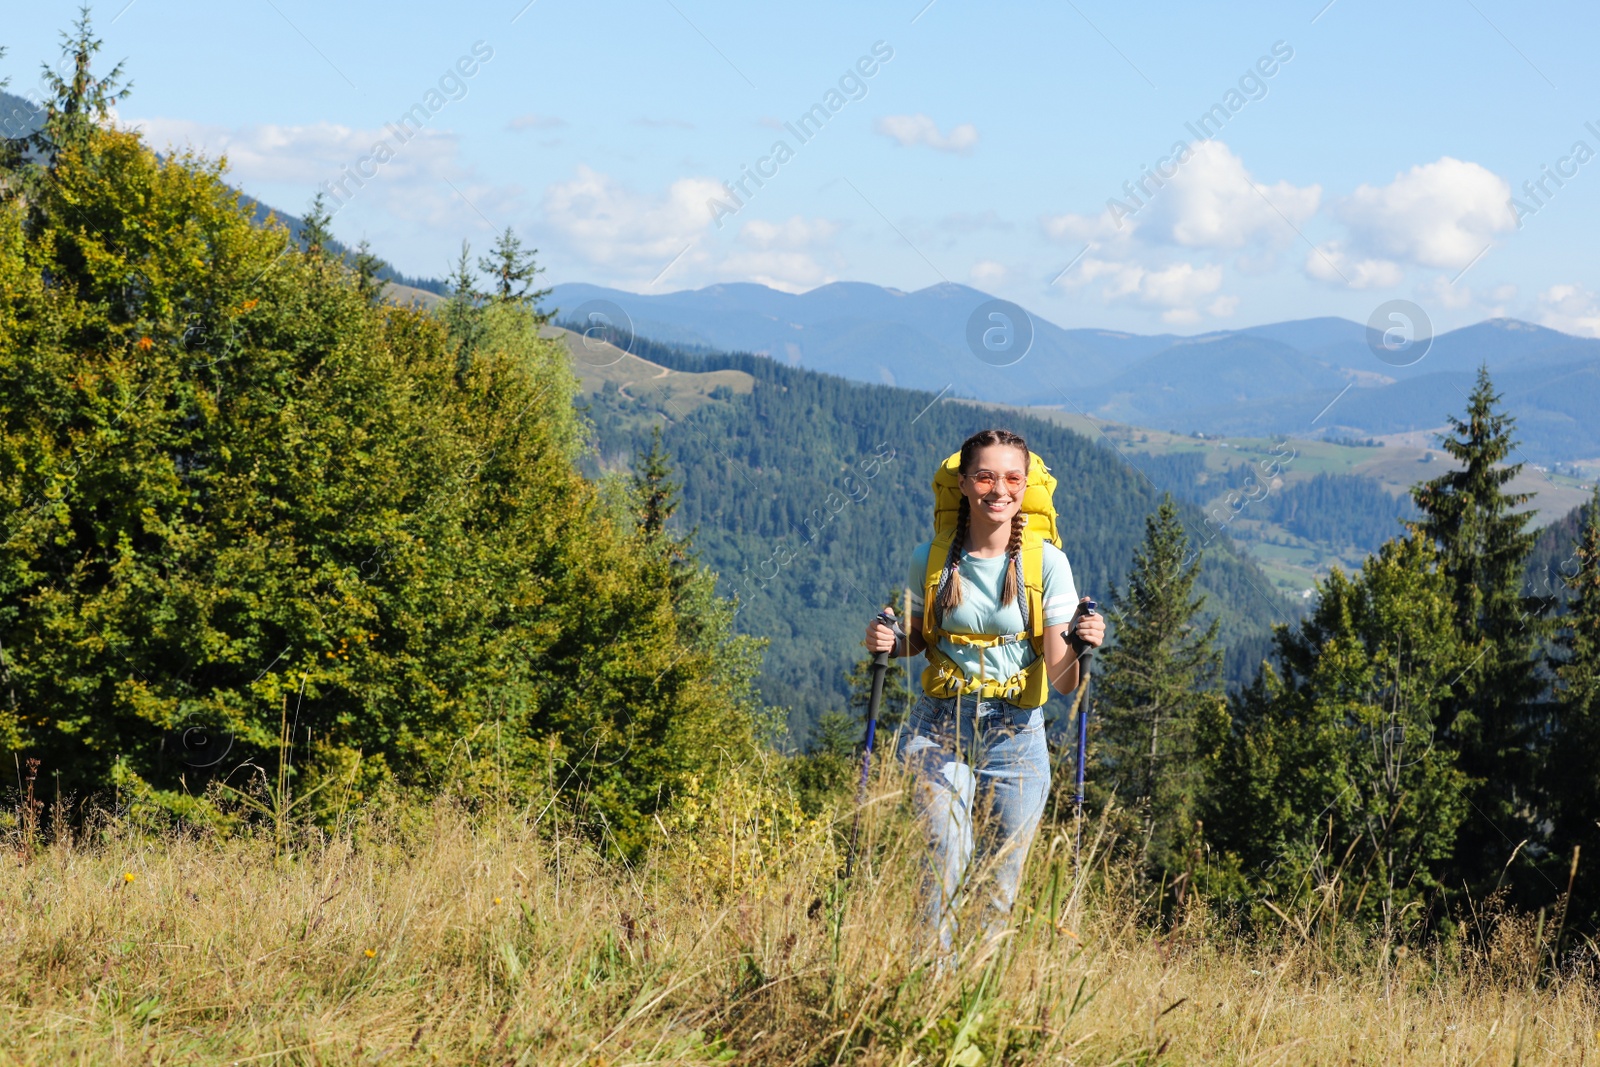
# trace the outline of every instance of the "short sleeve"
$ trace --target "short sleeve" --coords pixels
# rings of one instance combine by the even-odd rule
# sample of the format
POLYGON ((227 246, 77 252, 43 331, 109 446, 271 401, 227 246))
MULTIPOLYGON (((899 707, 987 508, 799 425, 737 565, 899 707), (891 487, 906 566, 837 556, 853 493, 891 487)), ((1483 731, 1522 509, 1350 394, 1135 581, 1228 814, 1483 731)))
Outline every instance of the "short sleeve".
POLYGON ((924 607, 926 572, 931 543, 924 543, 917 546, 912 555, 910 571, 907 580, 907 587, 910 593, 911 618, 921 618, 924 607))
POLYGON ((1064 552, 1047 543, 1044 547, 1042 567, 1044 624, 1048 627, 1070 622, 1077 610, 1079 599, 1070 564, 1064 552))

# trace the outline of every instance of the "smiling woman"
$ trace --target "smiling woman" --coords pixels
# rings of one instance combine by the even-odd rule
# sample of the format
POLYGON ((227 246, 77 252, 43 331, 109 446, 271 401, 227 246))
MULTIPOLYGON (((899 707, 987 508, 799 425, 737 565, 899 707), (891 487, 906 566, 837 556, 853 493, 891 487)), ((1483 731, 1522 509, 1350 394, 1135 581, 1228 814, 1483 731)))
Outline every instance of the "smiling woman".
POLYGON ((921 700, 914 707, 900 755, 915 777, 917 809, 932 844, 927 917, 943 951, 952 949, 956 922, 977 853, 994 878, 984 923, 986 942, 1003 932, 1049 789, 1050 769, 1041 710, 1051 687, 1067 693, 1078 684, 1078 652, 1103 641, 1104 621, 1080 605, 1069 562, 1060 548, 1051 494, 1056 482, 1022 437, 1004 430, 985 430, 968 438, 935 476, 936 535, 915 549, 909 579, 910 611, 921 623, 908 634, 897 634, 882 620, 869 626, 866 643, 873 652, 928 653, 921 700))

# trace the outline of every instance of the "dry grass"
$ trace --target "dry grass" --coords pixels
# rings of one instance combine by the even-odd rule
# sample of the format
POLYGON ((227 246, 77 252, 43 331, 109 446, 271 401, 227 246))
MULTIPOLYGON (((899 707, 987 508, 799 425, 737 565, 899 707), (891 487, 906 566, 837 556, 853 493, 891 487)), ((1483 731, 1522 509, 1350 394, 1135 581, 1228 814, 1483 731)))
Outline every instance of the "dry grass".
POLYGON ((916 921, 917 849, 887 781, 864 829, 865 859, 851 884, 840 884, 834 834, 747 776, 690 801, 662 827, 663 849, 632 870, 605 860, 537 809, 469 812, 458 802, 372 817, 332 838, 305 832, 298 847, 279 857, 275 836, 154 840, 109 827, 94 840, 13 852, 0 879, 0 1063, 598 1063, 990 1064, 994 1063, 1465 1064, 1596 1063, 1596 990, 1586 981, 1541 973, 1543 933, 1525 922, 1502 922, 1492 952, 1393 951, 1343 941, 1337 950, 1288 934, 1261 944, 1227 932, 1198 908, 1162 935, 1146 929, 1112 864, 1076 885, 1065 835, 1044 836, 1036 846, 1016 924, 1002 951, 936 975, 916 921))

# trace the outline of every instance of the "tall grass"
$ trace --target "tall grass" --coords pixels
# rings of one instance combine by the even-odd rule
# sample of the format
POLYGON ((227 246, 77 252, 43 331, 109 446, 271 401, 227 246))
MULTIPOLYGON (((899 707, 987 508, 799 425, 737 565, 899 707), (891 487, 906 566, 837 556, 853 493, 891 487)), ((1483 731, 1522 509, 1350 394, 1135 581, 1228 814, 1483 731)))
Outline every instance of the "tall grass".
POLYGON ((658 845, 635 866, 607 859, 556 815, 564 805, 442 798, 427 806, 379 805, 330 833, 300 827, 286 847, 276 826, 257 833, 148 835, 109 817, 74 837, 29 842, 17 820, 0 885, 0 1063, 926 1064, 1489 1064, 1597 1062, 1597 995, 1589 980, 1550 967, 1550 924, 1519 916, 1488 923, 1483 941, 1410 948, 1371 941, 1346 927, 1330 938, 1301 930, 1293 914, 1279 932, 1244 936, 1191 899, 1175 920, 1152 927, 1139 884, 1089 832, 1089 853, 1075 877, 1069 826, 1042 829, 1010 931, 996 946, 962 944, 958 964, 939 964, 920 921, 920 839, 905 813, 903 784, 888 767, 875 779, 853 880, 838 879, 844 807, 810 818, 783 791, 776 764, 754 764, 694 790, 658 826, 658 845))

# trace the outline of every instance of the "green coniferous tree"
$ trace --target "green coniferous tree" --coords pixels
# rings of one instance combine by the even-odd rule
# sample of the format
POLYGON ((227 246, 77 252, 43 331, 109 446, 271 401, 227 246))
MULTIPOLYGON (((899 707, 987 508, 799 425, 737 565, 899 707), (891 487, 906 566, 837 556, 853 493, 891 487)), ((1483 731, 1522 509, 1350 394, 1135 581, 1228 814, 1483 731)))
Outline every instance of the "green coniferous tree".
POLYGON ((457 357, 457 377, 461 377, 470 363, 472 353, 483 333, 482 294, 477 288, 478 280, 471 265, 469 242, 464 239, 455 269, 449 281, 450 295, 441 311, 441 317, 457 357))
POLYGON ((329 245, 333 238, 331 230, 331 216, 326 207, 326 196, 319 192, 314 195, 304 218, 300 235, 305 254, 312 257, 325 256, 329 254, 329 245))
POLYGON ((372 252, 369 241, 364 238, 359 243, 353 265, 357 278, 357 290, 369 304, 377 303, 383 291, 385 282, 377 275, 387 265, 384 260, 372 252))
POLYGON ((1457 846, 1458 875, 1476 890, 1498 876, 1522 841, 1539 845, 1536 746, 1541 727, 1538 648, 1550 629, 1542 600, 1525 595, 1523 581, 1527 560, 1538 534, 1526 529, 1532 514, 1524 509, 1533 495, 1506 490, 1523 465, 1506 462, 1515 448, 1514 419, 1503 411, 1486 367, 1480 367, 1464 418, 1450 417, 1451 432, 1441 442, 1458 467, 1416 487, 1412 495, 1423 516, 1411 524, 1416 533, 1438 545, 1442 570, 1451 586, 1457 634, 1475 653, 1453 686, 1454 696, 1444 706, 1443 743, 1459 753, 1459 768, 1474 781, 1470 796, 1472 808, 1457 846))
POLYGON ((663 446, 660 426, 653 426, 649 448, 638 452, 635 457, 633 485, 639 501, 638 522, 642 531, 653 539, 665 535, 667 523, 679 505, 680 485, 672 479, 672 469, 670 459, 663 446))
POLYGON ((64 77, 48 64, 43 64, 42 83, 49 93, 44 122, 27 140, 28 146, 36 155, 37 164, 45 170, 52 169, 60 152, 65 149, 81 149, 87 146, 94 129, 108 120, 113 107, 132 90, 132 82, 123 79, 123 64, 119 62, 105 77, 96 77, 92 70, 94 56, 104 43, 93 34, 89 6, 84 4, 70 34, 63 32, 63 58, 71 60, 71 72, 64 77))
POLYGON ((1200 564, 1198 559, 1186 563, 1187 540, 1170 493, 1146 522, 1145 541, 1134 557, 1125 595, 1113 588, 1108 617, 1116 643, 1103 654, 1098 704, 1098 756, 1101 766, 1094 774, 1096 791, 1102 799, 1112 793, 1134 821, 1129 827, 1141 862, 1153 870, 1175 875, 1186 866, 1185 858, 1195 837, 1195 816, 1210 755, 1226 729, 1226 710, 1220 688, 1221 654, 1214 648, 1219 622, 1202 627, 1196 619, 1206 597, 1192 595, 1200 564))
MULTIPOLYGON (((492 279, 491 298, 498 302, 513 302, 534 309, 540 300, 552 290, 534 288, 534 278, 545 270, 535 265, 536 248, 524 252, 522 242, 508 226, 498 237, 490 255, 479 259, 478 268, 492 279)), ((541 313, 538 317, 541 324, 549 319, 547 315, 541 313)))
MULTIPOLYGON (((1600 811, 1600 490, 1596 490, 1574 550, 1572 573, 1563 576, 1571 597, 1556 643, 1561 656, 1554 670, 1559 723, 1549 765, 1555 827, 1553 838, 1560 850, 1552 858, 1552 866, 1565 866, 1574 846, 1580 847, 1590 873, 1600 861, 1600 830, 1595 821, 1600 811)), ((1578 880, 1568 921, 1579 918, 1591 927, 1600 916, 1600 894, 1594 890, 1592 877, 1578 880)))
POLYGON ((1233 733, 1222 749, 1204 808, 1207 841, 1214 852, 1205 874, 1211 895, 1235 900, 1273 922, 1259 899, 1276 896, 1279 908, 1300 907, 1320 893, 1323 917, 1358 914, 1396 934, 1404 912, 1412 920, 1444 885, 1458 825, 1466 812, 1465 777, 1455 768, 1456 753, 1438 744, 1442 706, 1451 696, 1450 681, 1471 658, 1455 631, 1451 588, 1431 543, 1415 537, 1389 541, 1349 578, 1337 567, 1322 586, 1315 610, 1298 627, 1277 632, 1279 671, 1265 665, 1256 682, 1233 700, 1233 733))
POLYGON ((822 713, 815 726, 805 752, 794 759, 792 766, 795 789, 804 810, 814 812, 821 810, 828 802, 839 800, 857 779, 860 765, 857 754, 862 737, 860 721, 854 716, 837 708, 822 713))
POLYGON ((623 851, 640 850, 677 789, 753 752, 759 642, 734 635, 731 604, 715 595, 715 575, 646 550, 642 535, 577 470, 588 432, 577 411, 569 352, 514 303, 487 308, 474 361, 463 376, 443 322, 419 308, 372 308, 342 265, 284 251, 285 230, 257 225, 216 164, 182 154, 158 157, 135 132, 91 125, 85 147, 63 150, 35 193, 0 206, 0 500, 0 745, 59 774, 64 796, 117 788, 151 818, 215 816, 205 785, 276 765, 283 702, 304 695, 293 767, 297 790, 336 780, 356 804, 377 789, 433 789, 446 775, 487 773, 543 795, 551 765, 563 799, 588 812, 597 834, 623 851), (225 383, 185 343, 199 308, 212 335, 230 337, 225 383), (460 760, 461 741, 493 730, 504 761, 460 760))

